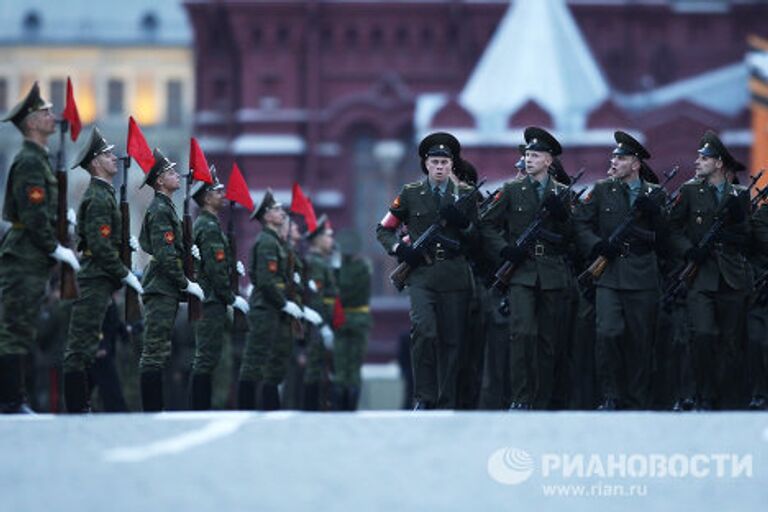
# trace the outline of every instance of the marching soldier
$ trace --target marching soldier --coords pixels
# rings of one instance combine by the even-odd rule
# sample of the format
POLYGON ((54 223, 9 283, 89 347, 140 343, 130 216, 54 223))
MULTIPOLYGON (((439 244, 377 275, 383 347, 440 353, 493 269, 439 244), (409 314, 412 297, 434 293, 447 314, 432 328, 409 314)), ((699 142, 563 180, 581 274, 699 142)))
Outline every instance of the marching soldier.
MULTIPOLYGON (((88 375, 93 365, 102 334, 102 324, 114 292, 125 284, 142 294, 143 289, 138 279, 120 260, 121 230, 121 213, 118 207, 112 182, 117 170, 117 159, 112 150, 114 146, 108 144, 95 126, 89 138, 76 158, 72 168, 81 167, 91 174, 91 180, 79 207, 77 218, 78 250, 82 252, 83 266, 77 277, 80 294, 72 306, 66 350, 64 356, 64 378, 66 406, 69 413, 86 412, 90 410, 89 400, 90 394, 88 375)), ((132 240, 134 251, 138 246, 137 241, 132 240)))
POLYGON ((748 215, 750 200, 743 187, 729 183, 725 175, 725 169, 732 166, 733 157, 714 132, 707 131, 701 140, 696 161, 697 178, 683 185, 671 212, 672 243, 676 254, 698 265, 698 271, 689 287, 686 303, 690 333, 692 362, 697 391, 697 409, 704 410, 740 405, 739 373, 742 364, 748 294, 752 287, 752 272, 744 255, 751 233, 748 215), (725 224, 712 246, 702 246, 699 242, 715 221, 721 217, 725 224))
POLYGON ((139 363, 142 406, 145 412, 161 411, 163 407, 163 388, 162 373, 171 355, 171 334, 179 304, 185 292, 204 300, 203 290, 198 284, 187 279, 184 274, 182 264, 184 254, 181 223, 171 197, 180 187, 180 178, 174 163, 164 156, 160 150, 154 149, 155 163, 147 174, 143 185, 148 185, 154 189, 155 195, 144 217, 139 239, 141 248, 152 257, 143 277, 144 293, 142 297, 145 308, 145 328, 141 358, 139 363))
POLYGON ((35 83, 25 98, 10 111, 3 121, 11 121, 23 135, 24 141, 11 166, 6 185, 3 218, 12 224, 0 244, 0 294, 2 302, 0 309, 0 413, 32 412, 25 403, 24 384, 24 359, 31 349, 36 335, 36 323, 39 310, 45 296, 46 287, 55 259, 78 271, 80 267, 74 252, 58 244, 55 234, 57 211, 57 183, 49 160, 48 139, 55 131, 56 122, 49 103, 40 96, 39 85, 35 83))
MULTIPOLYGON (((749 356, 752 393, 752 398, 747 408, 754 410, 764 410, 768 408, 768 290, 764 288, 756 290, 755 302, 751 306, 748 319, 749 343, 752 352, 749 356)), ((768 203, 764 203, 754 214, 752 218, 753 237, 755 244, 752 262, 756 272, 756 276, 765 278, 768 271, 768 203)), ((768 286, 763 282, 762 287, 768 286)))
POLYGON ((194 185, 191 195, 200 208, 200 212, 194 224, 193 233, 194 243, 198 250, 200 257, 196 262, 196 274, 205 295, 202 318, 195 324, 196 349, 193 361, 190 389, 190 409, 195 410, 206 410, 211 408, 212 384, 212 375, 221 357, 223 345, 229 341, 233 322, 227 314, 227 306, 231 306, 247 314, 249 310, 248 301, 232 292, 230 277, 234 266, 240 274, 245 274, 242 262, 236 261, 231 251, 229 242, 219 223, 219 215, 225 203, 224 192, 224 185, 219 182, 215 168, 211 167, 213 184, 199 182, 194 185))
POLYGON ((652 156, 643 145, 626 133, 617 130, 614 135, 617 146, 612 152, 610 178, 598 181, 578 211, 576 218, 578 242, 583 254, 589 255, 588 260, 593 261, 602 256, 608 261, 605 270, 595 283, 596 344, 595 349, 598 377, 602 389, 603 399, 599 409, 610 410, 619 408, 640 409, 647 407, 649 401, 652 354, 658 305, 660 279, 658 265, 656 243, 629 234, 620 241, 612 240, 610 236, 634 206, 639 214, 633 222, 636 227, 652 233, 659 244, 665 240, 666 221, 662 207, 666 200, 662 190, 650 195, 659 187, 648 181, 655 180, 649 167, 644 161, 652 156))
POLYGON ((267 190, 261 203, 251 216, 261 222, 263 228, 252 246, 249 273, 253 288, 249 301, 250 311, 248 315, 249 331, 243 356, 238 389, 239 409, 255 409, 257 392, 260 384, 262 389, 262 409, 267 410, 280 409, 279 384, 284 380, 293 345, 292 320, 303 319, 303 312, 300 306, 288 298, 287 291, 293 278, 288 251, 279 233, 286 220, 286 214, 281 204, 275 200, 271 190, 267 190))
POLYGON ((525 129, 525 176, 505 184, 495 197, 492 205, 483 218, 483 233, 488 255, 495 260, 497 268, 507 259, 517 266, 511 280, 508 294, 510 317, 510 409, 550 408, 556 381, 556 365, 564 356, 567 334, 562 328, 563 306, 572 277, 565 259, 565 253, 571 234, 570 208, 558 196, 568 187, 548 175, 554 160, 562 151, 560 144, 548 131, 535 127, 525 129), (552 236, 539 238, 529 247, 518 246, 515 242, 536 217, 542 207, 550 213, 542 225, 552 236))
POLYGON ((446 223, 441 233, 455 246, 476 236, 477 209, 475 200, 470 201, 463 210, 454 204, 458 198, 474 192, 470 187, 454 185, 449 178, 454 165, 458 165, 461 149, 458 140, 450 134, 441 132, 429 135, 418 145, 422 172, 426 175, 426 179, 405 185, 390 206, 389 211, 377 227, 377 238, 388 254, 396 256, 399 262, 405 262, 413 269, 406 282, 411 304, 411 349, 414 379, 415 410, 456 407, 456 393, 459 358, 464 337, 472 283, 470 270, 463 249, 449 248, 446 243, 438 241, 430 247, 415 248, 399 239, 397 231, 401 224, 407 227, 411 240, 415 241, 432 225, 439 222, 446 223))

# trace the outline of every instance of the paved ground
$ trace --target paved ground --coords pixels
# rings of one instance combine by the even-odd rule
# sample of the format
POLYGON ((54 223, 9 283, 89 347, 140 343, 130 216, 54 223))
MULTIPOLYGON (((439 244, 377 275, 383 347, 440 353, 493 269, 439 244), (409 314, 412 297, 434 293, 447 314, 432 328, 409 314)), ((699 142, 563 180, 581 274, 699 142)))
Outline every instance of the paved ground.
POLYGON ((0 417, 0 511, 243 511, 302 510, 395 511, 596 510, 713 510, 764 511, 768 505, 768 413, 671 414, 649 413, 437 413, 365 412, 354 414, 250 413, 222 412, 113 415, 74 417, 42 415, 32 418, 0 417))

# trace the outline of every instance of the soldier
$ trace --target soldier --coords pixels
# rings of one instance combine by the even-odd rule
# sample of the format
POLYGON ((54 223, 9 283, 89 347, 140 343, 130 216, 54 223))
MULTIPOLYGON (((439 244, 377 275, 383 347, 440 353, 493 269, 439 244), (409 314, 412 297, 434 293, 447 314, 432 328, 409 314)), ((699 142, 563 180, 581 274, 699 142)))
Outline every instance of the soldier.
POLYGON ((350 229, 343 229, 336 237, 342 257, 341 265, 338 271, 337 280, 340 298, 344 313, 344 323, 335 331, 334 350, 334 383, 336 387, 337 410, 356 411, 362 383, 361 378, 361 370, 366 352, 369 332, 372 324, 370 306, 372 269, 370 261, 360 255, 362 243, 359 233, 350 229))
POLYGON ((30 351, 36 335, 36 324, 38 313, 44 298, 51 269, 56 259, 77 271, 81 268, 73 251, 58 244, 55 234, 57 211, 57 183, 49 161, 48 139, 55 131, 55 120, 50 104, 40 96, 39 85, 35 83, 25 98, 10 111, 3 121, 11 121, 24 136, 23 146, 15 157, 8 174, 3 212, 3 218, 12 225, 0 244, 0 294, 2 302, 0 309, 0 413, 31 412, 25 401, 24 386, 24 358, 30 351))
POLYGON ((738 385, 743 355, 748 294, 752 287, 752 272, 744 255, 751 231, 748 215, 750 200, 743 187, 729 183, 724 172, 731 164, 733 157, 714 132, 708 130, 701 139, 696 166, 697 178, 683 185, 671 212, 671 224, 673 248, 677 254, 698 266, 698 271, 690 285, 686 299, 686 307, 690 329, 691 355, 697 392, 696 409, 709 410, 715 407, 725 408, 745 405, 738 385), (724 218, 725 225, 711 246, 702 246, 698 243, 717 218, 724 218))
POLYGON ((329 351, 333 350, 334 334, 331 327, 334 305, 338 292, 329 259, 334 248, 333 231, 329 226, 326 216, 321 216, 314 231, 308 232, 307 237, 309 245, 305 260, 307 286, 310 292, 307 301, 308 309, 320 315, 319 336, 309 336, 307 345, 307 364, 304 380, 304 410, 320 410, 321 386, 327 373, 326 360, 330 358, 329 351))
POLYGON ((625 132, 617 131, 614 135, 617 146, 612 152, 610 178, 598 181, 578 211, 576 225, 579 246, 590 262, 601 256, 607 259, 605 270, 595 283, 596 344, 595 349, 598 377, 602 390, 603 400, 599 409, 612 410, 619 408, 640 409, 648 406, 652 357, 660 284, 656 246, 652 241, 638 239, 634 234, 629 234, 621 241, 610 240, 610 236, 634 206, 638 213, 632 225, 655 234, 655 239, 661 244, 665 239, 666 221, 662 206, 666 200, 662 190, 649 197, 659 187, 649 182, 652 171, 644 161, 652 156, 643 145, 625 132))
POLYGON ((156 148, 154 152, 155 163, 147 174, 143 185, 149 185, 154 189, 155 195, 143 219, 139 240, 142 249, 151 256, 143 278, 144 293, 142 297, 145 308, 145 328, 141 358, 139 362, 142 406, 145 412, 161 411, 163 407, 163 389, 162 372, 168 362, 171 352, 171 335, 179 303, 185 293, 196 296, 202 301, 204 297, 202 288, 185 277, 182 266, 183 254, 181 223, 171 197, 180 187, 179 173, 175 169, 175 163, 170 161, 156 148))
POLYGON ((230 278, 234 267, 239 274, 244 275, 244 267, 241 261, 235 261, 235 256, 231 251, 229 242, 219 223, 219 215, 225 203, 224 192, 224 185, 219 182, 215 168, 211 166, 212 184, 197 182, 191 192, 192 197, 201 209, 193 227, 193 239, 201 257, 196 262, 196 274, 205 295, 202 318, 195 325, 196 348, 192 368, 189 405, 192 410, 206 410, 211 408, 212 384, 212 375, 221 357, 223 345, 229 341, 233 322, 227 314, 227 305, 248 314, 249 306, 245 299, 233 293, 230 278))
POLYGON ((556 377, 556 364, 563 356, 566 345, 566 333, 562 327, 563 305, 567 298, 566 292, 572 278, 564 255, 571 235, 570 210, 559 197, 567 187, 550 176, 549 171, 555 157, 562 152, 560 143, 544 129, 529 126, 525 131, 525 176, 506 183, 496 195, 492 205, 484 217, 482 225, 487 255, 495 260, 497 268, 507 259, 517 266, 511 281, 508 296, 510 313, 510 410, 535 408, 548 409, 552 400, 556 377), (536 217, 542 208, 550 212, 542 226, 554 236, 538 239, 528 247, 518 246, 515 242, 536 217), (506 223, 506 231, 502 232, 502 223, 506 223))
POLYGON ((455 408, 457 376, 465 331, 472 283, 470 270, 463 247, 457 250, 447 247, 445 243, 437 241, 430 247, 417 249, 399 239, 397 231, 402 223, 407 227, 411 240, 415 241, 432 225, 439 222, 445 223, 442 233, 449 240, 458 243, 466 242, 477 234, 476 222, 477 210, 475 200, 469 201, 463 211, 453 203, 461 196, 474 193, 472 189, 463 185, 455 186, 449 177, 460 156, 460 145, 457 139, 448 133, 438 132, 425 137, 418 146, 422 172, 428 176, 423 180, 405 185, 390 206, 389 211, 377 227, 377 238, 388 254, 396 256, 399 262, 406 262, 413 270, 406 282, 411 304, 411 349, 413 369, 415 409, 455 408))
MULTIPOLYGON (((748 315, 748 338, 750 350, 749 354, 752 398, 748 406, 750 410, 763 410, 768 409, 768 299, 768 289, 758 289, 748 315)), ((755 245, 752 257, 752 263, 755 269, 755 275, 764 279, 768 270, 768 203, 764 203, 752 216, 752 228, 755 245)))
POLYGON ((259 220, 263 227, 252 246, 249 273, 253 288, 249 301, 250 310, 248 317, 250 327, 243 356, 238 389, 239 409, 255 409, 257 392, 260 384, 262 389, 262 410, 275 410, 280 408, 278 386, 284 380, 293 344, 292 319, 299 320, 303 318, 303 312, 300 306, 287 298, 287 289, 292 279, 293 270, 285 244, 279 233, 286 220, 286 214, 281 204, 275 200, 272 192, 268 188, 259 207, 254 210, 250 218, 259 220))
MULTIPOLYGON (((88 375, 93 365, 102 334, 102 323, 112 299, 112 294, 124 283, 141 294, 143 289, 138 279, 120 260, 121 230, 121 213, 118 207, 112 182, 117 172, 117 159, 112 150, 114 146, 108 144, 95 126, 89 138, 80 151, 72 168, 81 167, 91 174, 91 180, 79 207, 77 218, 78 250, 82 253, 83 267, 77 278, 80 294, 72 306, 66 350, 64 356, 64 378, 66 405, 69 413, 86 412, 90 410, 90 393, 88 375)), ((132 249, 138 248, 138 242, 132 238, 132 249)))

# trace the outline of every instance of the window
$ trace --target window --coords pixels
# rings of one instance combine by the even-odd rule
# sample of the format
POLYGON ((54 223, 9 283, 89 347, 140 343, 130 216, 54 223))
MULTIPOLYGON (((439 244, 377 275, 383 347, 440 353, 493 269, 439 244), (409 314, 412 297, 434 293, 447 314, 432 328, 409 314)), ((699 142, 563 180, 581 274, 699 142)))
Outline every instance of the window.
POLYGON ((8 111, 8 101, 7 97, 8 93, 7 88, 7 80, 4 78, 0 78, 0 112, 8 111))
POLYGON ((124 113, 124 82, 119 79, 111 79, 108 81, 107 94, 107 111, 108 115, 119 115, 124 113))
POLYGON ((168 80, 166 90, 167 95, 166 100, 166 121, 169 126, 179 126, 182 122, 182 111, 183 95, 182 82, 179 80, 168 80))
POLYGON ((65 104, 65 81, 61 79, 53 79, 50 83, 50 100, 53 105, 53 112, 59 112, 63 111, 65 104))

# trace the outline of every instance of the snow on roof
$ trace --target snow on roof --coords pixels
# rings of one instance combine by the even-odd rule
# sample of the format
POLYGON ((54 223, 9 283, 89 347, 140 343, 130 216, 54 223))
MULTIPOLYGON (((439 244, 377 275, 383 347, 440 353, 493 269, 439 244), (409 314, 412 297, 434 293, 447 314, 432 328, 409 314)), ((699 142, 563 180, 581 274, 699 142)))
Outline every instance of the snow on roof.
POLYGON ((492 133, 505 130, 510 116, 527 102, 532 99, 548 112, 554 120, 555 128, 562 132, 580 131, 584 128, 588 113, 605 101, 609 93, 609 88, 590 50, 564 0, 518 0, 511 4, 459 97, 459 101, 475 118, 479 131, 492 133))

